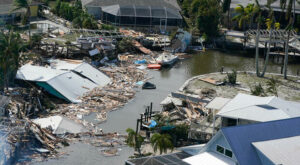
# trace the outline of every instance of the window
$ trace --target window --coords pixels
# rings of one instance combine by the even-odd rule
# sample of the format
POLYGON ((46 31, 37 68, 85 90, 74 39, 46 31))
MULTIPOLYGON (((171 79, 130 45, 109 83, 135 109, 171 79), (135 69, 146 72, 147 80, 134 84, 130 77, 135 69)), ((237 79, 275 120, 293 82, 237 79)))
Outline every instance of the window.
POLYGON ((216 151, 231 158, 232 158, 233 154, 231 150, 227 149, 226 149, 223 147, 219 145, 216 145, 216 151))
POLYGON ((224 148, 218 145, 216 147, 216 151, 220 153, 224 154, 224 148))
POLYGON ((225 151, 225 155, 231 158, 232 158, 233 154, 232 151, 231 151, 227 149, 225 151))

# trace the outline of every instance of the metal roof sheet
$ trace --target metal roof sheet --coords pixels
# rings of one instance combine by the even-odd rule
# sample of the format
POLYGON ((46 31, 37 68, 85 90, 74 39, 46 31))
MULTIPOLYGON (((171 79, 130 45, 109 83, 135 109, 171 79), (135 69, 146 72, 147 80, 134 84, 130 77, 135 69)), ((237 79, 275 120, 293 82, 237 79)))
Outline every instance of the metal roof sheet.
POLYGON ((270 97, 263 97, 255 96, 239 93, 220 110, 217 114, 217 116, 232 118, 240 119, 244 119, 254 121, 259 121, 261 122, 288 118, 292 117, 296 117, 300 116, 300 103, 296 102, 289 101, 283 100, 274 96, 270 97))
POLYGON ((17 71, 16 78, 19 79, 30 81, 37 81, 44 82, 49 80, 59 75, 66 73, 66 71, 59 70, 53 69, 52 69, 49 67, 34 66, 30 64, 27 64, 23 66, 17 71), (48 74, 45 74, 46 73, 48 74))
POLYGON ((103 73, 89 64, 80 60, 74 60, 65 59, 61 60, 52 60, 51 63, 51 67, 57 69, 61 70, 74 71, 77 73, 82 75, 89 79, 93 82, 102 87, 107 85, 107 84, 111 82, 111 79, 103 73))
POLYGON ((272 121, 246 125, 231 127, 226 127, 221 129, 222 132, 230 146, 240 165, 260 165, 261 162, 252 143, 255 142, 271 140, 284 138, 296 136, 300 136, 300 117, 296 117, 298 118, 293 118, 281 120, 272 121))
POLYGON ((55 69, 38 66, 35 66, 27 64, 27 65, 21 67, 18 71, 16 77, 18 79, 29 81, 38 82, 43 82, 48 84, 55 90, 62 95, 71 102, 76 103, 80 102, 79 97, 80 97, 85 93, 92 90, 93 88, 98 87, 98 85, 88 79, 81 77, 81 76, 70 71, 66 71, 55 69))
POLYGON ((294 137, 285 138, 279 139, 266 141, 256 142, 252 143, 254 147, 267 157, 270 160, 275 164, 290 165, 298 165, 300 161, 300 156, 299 158, 300 152, 300 136, 296 136, 294 137))

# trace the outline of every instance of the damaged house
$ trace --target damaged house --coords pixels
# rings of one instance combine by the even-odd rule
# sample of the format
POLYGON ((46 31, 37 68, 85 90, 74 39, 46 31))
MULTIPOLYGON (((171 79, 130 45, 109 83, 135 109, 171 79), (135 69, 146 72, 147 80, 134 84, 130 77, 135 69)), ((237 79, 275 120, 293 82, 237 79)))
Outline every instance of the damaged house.
POLYGON ((108 77, 90 65, 84 62, 76 61, 66 61, 62 60, 60 61, 52 62, 53 67, 49 67, 35 66, 28 64, 21 67, 18 71, 16 77, 17 79, 32 82, 41 87, 51 94, 57 97, 73 103, 81 103, 80 97, 87 92, 91 91, 93 88, 106 86, 110 81, 109 77, 108 77))

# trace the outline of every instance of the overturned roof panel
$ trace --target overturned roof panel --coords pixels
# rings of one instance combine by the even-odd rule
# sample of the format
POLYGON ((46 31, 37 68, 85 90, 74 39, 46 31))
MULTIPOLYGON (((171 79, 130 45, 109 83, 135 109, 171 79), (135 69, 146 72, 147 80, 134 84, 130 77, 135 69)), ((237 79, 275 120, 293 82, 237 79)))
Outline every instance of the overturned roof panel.
POLYGON ((38 66, 29 65, 27 64, 19 69, 16 76, 17 79, 36 82, 40 86, 42 87, 50 93, 60 98, 65 99, 71 102, 76 103, 80 102, 79 98, 85 93, 90 91, 94 88, 99 86, 97 84, 73 72, 54 69, 38 66))
POLYGON ((27 65, 22 66, 17 72, 16 78, 19 79, 30 81, 47 81, 55 77, 64 73, 65 73, 65 71, 52 69, 48 67, 34 66, 29 64, 25 64, 27 65), (45 74, 46 73, 48 74, 45 74))
POLYGON ((102 87, 107 85, 111 81, 109 77, 104 74, 100 71, 89 64, 80 60, 69 60, 66 59, 62 60, 52 60, 51 63, 51 67, 57 69, 62 70, 73 71, 85 77, 98 85, 102 87))

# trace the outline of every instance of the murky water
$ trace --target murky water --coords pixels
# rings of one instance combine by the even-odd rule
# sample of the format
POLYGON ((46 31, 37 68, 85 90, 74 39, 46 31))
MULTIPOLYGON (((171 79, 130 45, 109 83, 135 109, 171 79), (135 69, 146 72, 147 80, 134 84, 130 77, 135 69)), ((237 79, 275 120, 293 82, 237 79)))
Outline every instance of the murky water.
MULTIPOLYGON (((107 122, 99 125, 100 128, 103 128, 104 132, 116 132, 124 133, 127 128, 135 128, 136 124, 136 119, 140 116, 139 114, 143 113, 146 106, 153 102, 154 110, 161 110, 159 104, 170 92, 175 91, 188 79, 196 75, 219 71, 223 65, 225 71, 233 69, 238 70, 255 71, 255 62, 254 55, 242 53, 226 53, 218 51, 212 51, 212 50, 204 53, 196 54, 192 58, 181 61, 171 69, 167 69, 160 71, 149 71, 149 75, 155 77, 149 81, 157 85, 157 89, 153 90, 142 90, 138 92, 133 100, 118 110, 109 113, 107 122)), ((58 160, 51 160, 40 164, 88 164, 115 165, 124 164, 124 162, 134 151, 130 148, 123 148, 120 156, 106 158, 108 157, 102 157, 95 147, 79 143, 81 144, 72 145, 65 150, 71 150, 70 155, 58 160)), ((282 64, 270 61, 268 68, 268 72, 280 73, 282 64)), ((300 61, 298 58, 298 63, 296 62, 289 64, 288 73, 295 75, 300 68, 300 61)), ((260 63, 265 62, 261 58, 260 63)), ((89 116, 89 120, 93 120, 93 118, 89 116)))

